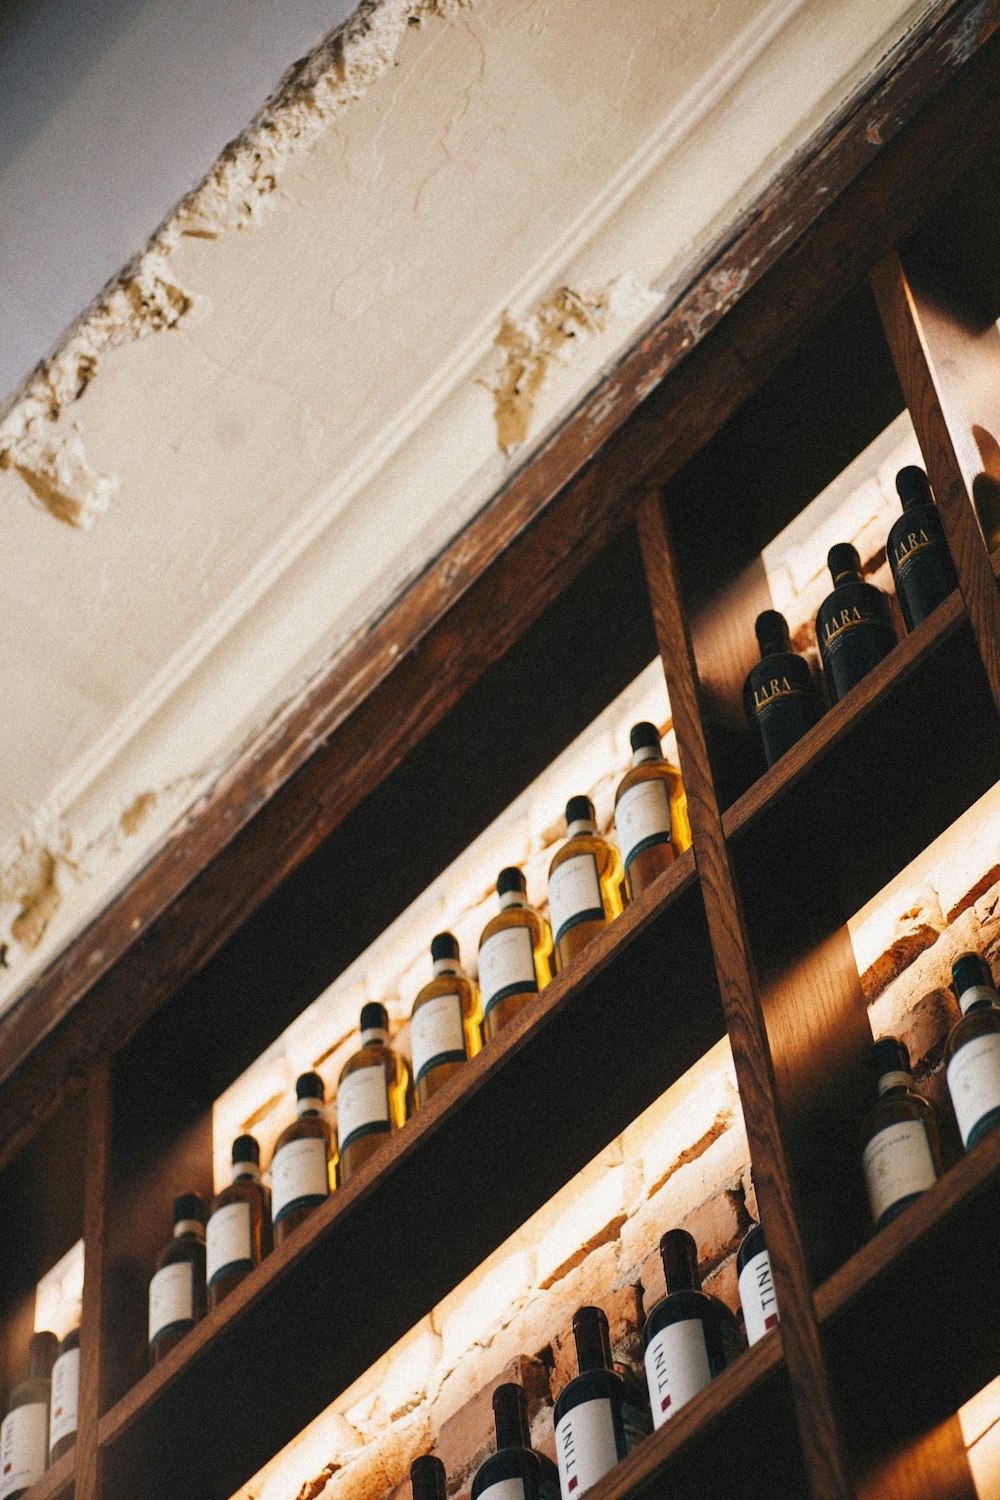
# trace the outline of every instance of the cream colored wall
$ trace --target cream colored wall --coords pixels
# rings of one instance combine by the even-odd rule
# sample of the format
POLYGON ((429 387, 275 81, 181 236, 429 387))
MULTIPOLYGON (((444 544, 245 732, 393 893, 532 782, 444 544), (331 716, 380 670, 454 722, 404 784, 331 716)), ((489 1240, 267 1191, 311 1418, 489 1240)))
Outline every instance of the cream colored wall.
POLYGON ((370 0, 256 122, 15 402, 0 425, 0 484, 6 569, 0 605, 5 716, 0 790, 0 935, 8 946, 0 1003, 8 1003, 154 846, 246 741, 362 621, 385 604, 464 524, 670 297, 685 269, 884 60, 929 5, 926 0, 722 0, 710 8, 690 0, 370 0))

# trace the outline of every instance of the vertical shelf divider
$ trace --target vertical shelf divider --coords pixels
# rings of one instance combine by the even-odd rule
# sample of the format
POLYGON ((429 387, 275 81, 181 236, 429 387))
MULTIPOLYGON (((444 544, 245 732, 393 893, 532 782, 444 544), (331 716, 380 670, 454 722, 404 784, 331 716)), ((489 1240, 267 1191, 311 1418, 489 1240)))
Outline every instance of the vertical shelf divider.
POLYGON ((695 657, 681 597, 660 491, 646 495, 637 515, 641 549, 682 764, 695 853, 754 1170, 754 1184, 766 1232, 775 1290, 781 1313, 780 1329, 813 1500, 848 1500, 853 1497, 819 1335, 805 1251, 799 1231, 781 1129, 771 1056, 755 971, 725 836, 698 701, 695 657))
POLYGON ((92 1069, 87 1080, 84 1205, 84 1283, 81 1325, 81 1365, 79 1423, 76 1450, 74 1500, 100 1500, 103 1493, 102 1462, 98 1438, 99 1423, 105 1396, 104 1290, 105 1286, 111 1119, 111 1058, 106 1058, 92 1069))

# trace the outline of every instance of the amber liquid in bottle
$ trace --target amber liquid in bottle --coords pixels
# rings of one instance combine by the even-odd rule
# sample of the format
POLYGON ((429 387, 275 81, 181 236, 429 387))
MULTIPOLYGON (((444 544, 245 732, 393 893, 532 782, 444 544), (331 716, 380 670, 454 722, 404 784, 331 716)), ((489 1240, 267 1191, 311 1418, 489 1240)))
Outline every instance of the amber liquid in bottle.
POLYGON ((209 1308, 214 1308, 258 1265, 271 1249, 270 1193, 261 1180, 258 1143, 252 1135, 242 1135, 234 1141, 232 1149, 232 1182, 213 1201, 207 1228, 207 1295, 209 1308))
POLYGON ((361 1048, 346 1063, 340 1075, 336 1099, 341 1185, 345 1183, 381 1149, 390 1134, 402 1126, 407 1117, 409 1090, 409 1070, 405 1061, 390 1047, 388 1013, 380 1003, 370 1002, 361 1009, 361 1048))
POLYGON ((953 981, 963 1014, 949 1036, 945 1052, 948 1088, 965 1149, 970 1150, 979 1140, 1000 1126, 1000 1001, 989 965, 975 953, 963 953, 955 960, 952 967, 953 981))
POLYGON ((862 1164, 875 1230, 881 1229, 938 1180, 942 1168, 937 1115, 933 1105, 915 1090, 906 1045, 893 1036, 878 1039, 874 1051, 879 1101, 864 1122, 862 1164))
POLYGON ((49 1430, 50 1465, 55 1463, 75 1445, 78 1420, 80 1356, 80 1334, 78 1328, 70 1331, 62 1341, 52 1372, 49 1430))
POLYGON ((418 1107, 427 1103, 481 1047, 481 1018, 478 987, 461 970, 458 944, 452 933, 440 933, 432 940, 431 949, 434 977, 417 995, 411 1015, 411 1044, 416 1102, 418 1107))
POLYGON ((508 867, 501 871, 497 883, 501 911, 486 924, 479 942, 479 985, 482 998, 484 1035, 487 1042, 535 999, 552 977, 552 938, 548 923, 527 901, 525 877, 518 868, 508 867))
POLYGON ((174 1201, 174 1236, 157 1258, 157 1268, 149 1287, 149 1329, 148 1358, 151 1366, 164 1358, 206 1313, 206 1297, 205 1204, 197 1193, 179 1195, 174 1201))
POLYGON ((658 731, 651 723, 643 722, 633 727, 630 737, 633 754, 632 766, 618 786, 615 801, 615 822, 629 900, 634 900, 692 843, 686 796, 680 771, 663 758, 658 731))
POLYGON ((280 1245, 328 1196, 333 1186, 335 1166, 331 1156, 332 1131, 324 1111, 324 1085, 319 1075, 310 1072, 300 1076, 296 1083, 297 1119, 280 1134, 274 1150, 271 1172, 273 1235, 275 1245, 280 1245))
POLYGON ((0 1430, 0 1493, 6 1500, 16 1500, 40 1480, 46 1469, 48 1457, 51 1371, 58 1351, 58 1341, 52 1332, 37 1332, 29 1339, 29 1366, 27 1378, 13 1389, 0 1430))
POLYGON ((622 910, 622 868, 618 849, 597 833, 593 806, 588 797, 578 796, 570 799, 566 807, 567 840, 557 852, 550 865, 548 880, 550 915, 557 971, 562 971, 622 910))

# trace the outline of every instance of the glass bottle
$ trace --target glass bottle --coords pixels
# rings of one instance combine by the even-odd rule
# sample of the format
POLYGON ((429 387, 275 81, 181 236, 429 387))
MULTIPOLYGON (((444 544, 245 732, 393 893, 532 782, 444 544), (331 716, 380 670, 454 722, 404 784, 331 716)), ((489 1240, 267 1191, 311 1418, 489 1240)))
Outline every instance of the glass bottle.
POLYGON ((966 952, 957 957, 952 966, 953 980, 963 1015, 950 1034, 945 1052, 949 1092, 965 1148, 969 1150, 985 1135, 1000 1125, 1000 1001, 988 964, 974 952, 966 952))
POLYGON ((662 1235, 659 1246, 666 1284, 666 1295, 650 1312, 644 1328, 645 1365, 654 1425, 657 1429, 739 1355, 741 1345, 737 1321, 731 1310, 717 1298, 701 1291, 696 1242, 686 1230, 675 1229, 662 1235))
POLYGON ((574 796, 566 804, 567 839, 551 860, 548 877, 549 904, 557 971, 563 970, 607 924, 622 913, 622 868, 618 849, 596 832, 594 808, 588 796, 574 796))
POLYGON ((270 1193, 261 1180, 259 1144, 252 1135, 242 1134, 232 1143, 232 1183, 214 1198, 207 1226, 206 1265, 208 1307, 213 1308, 258 1265, 271 1248, 270 1193))
POLYGON ((389 1046, 389 1021, 387 1011, 381 1003, 369 1002, 363 1006, 360 1015, 360 1048, 344 1065, 339 1078, 336 1099, 337 1123, 341 1185, 347 1183, 356 1171, 375 1155, 391 1132, 401 1127, 406 1120, 409 1072, 406 1062, 389 1046))
POLYGON ((788 626, 784 616, 773 610, 765 610, 756 618, 755 631, 762 660, 752 668, 745 680, 743 691, 744 708, 747 720, 754 730, 767 767, 771 768, 820 718, 821 708, 809 664, 804 657, 792 651, 788 626))
POLYGON ((481 1046, 479 991, 460 966, 458 942, 450 932, 436 934, 430 946, 434 977, 419 991, 411 1015, 411 1044, 416 1104, 421 1107, 452 1077, 458 1068, 479 1051, 481 1046))
POLYGON ((496 1431, 496 1452, 481 1464, 472 1482, 471 1500, 559 1500, 560 1488, 558 1467, 548 1457, 532 1448, 525 1393, 519 1383, 500 1384, 494 1391, 492 1401, 496 1431))
POLYGON ((862 1136, 864 1176, 875 1229, 881 1229, 938 1180, 941 1169, 940 1143, 936 1110, 914 1087, 908 1051, 903 1041, 891 1036, 878 1039, 874 1049, 878 1101, 864 1123, 862 1136))
POLYGON ((157 1258, 157 1268, 149 1287, 148 1358, 152 1367, 168 1354, 206 1313, 205 1203, 198 1193, 186 1193, 175 1198, 173 1237, 157 1258))
POLYGON ((80 1360, 80 1335, 78 1327, 66 1334, 59 1347, 59 1352, 52 1369, 49 1427, 49 1464, 53 1464, 75 1445, 78 1422, 80 1360))
POLYGON ((615 827, 622 858, 627 896, 633 900, 692 843, 686 796, 680 772, 663 757, 659 734, 654 724, 644 721, 631 729, 632 766, 618 786, 615 799, 615 827))
POLYGON ((742 1241, 737 1256, 738 1285, 748 1344, 756 1343, 779 1322, 780 1317, 774 1291, 770 1261, 762 1226, 755 1222, 742 1241))
POLYGON ((859 554, 851 544, 836 544, 829 550, 828 563, 834 586, 817 613, 816 633, 831 701, 836 703, 887 655, 896 643, 889 601, 883 590, 862 580, 859 554))
POLYGON ((324 1110, 325 1089, 321 1077, 314 1072, 306 1072, 296 1082, 297 1119, 280 1134, 274 1150, 271 1168, 272 1216, 274 1244, 279 1245, 329 1196, 333 1183, 331 1158, 332 1132, 324 1110))
POLYGON ((933 501, 926 473, 919 466, 906 466, 896 475, 896 486, 903 508, 903 515, 892 525, 887 542, 887 551, 898 601, 908 631, 925 619, 959 584, 938 511, 933 501))
POLYGON ((500 910, 487 924, 480 937, 478 956, 480 993, 482 997, 484 1037, 489 1041, 544 988, 552 976, 552 938, 548 923, 527 901, 525 877, 519 868, 507 867, 500 872, 497 882, 500 910))
POLYGON ((446 1500, 446 1473, 443 1462, 435 1455, 421 1455, 412 1461, 410 1469, 412 1500, 446 1500))
POLYGON ((577 1500, 635 1446, 644 1433, 644 1425, 630 1409, 624 1379, 613 1369, 608 1324, 603 1310, 589 1306, 579 1309, 573 1320, 579 1374, 568 1382, 557 1399, 554 1410, 555 1438, 562 1500, 577 1500))
POLYGON ((16 1500, 43 1476, 47 1466, 49 1443, 49 1422, 51 1373, 58 1349, 58 1340, 52 1332, 35 1332, 28 1341, 28 1376, 13 1389, 0 1430, 0 1500, 16 1500))

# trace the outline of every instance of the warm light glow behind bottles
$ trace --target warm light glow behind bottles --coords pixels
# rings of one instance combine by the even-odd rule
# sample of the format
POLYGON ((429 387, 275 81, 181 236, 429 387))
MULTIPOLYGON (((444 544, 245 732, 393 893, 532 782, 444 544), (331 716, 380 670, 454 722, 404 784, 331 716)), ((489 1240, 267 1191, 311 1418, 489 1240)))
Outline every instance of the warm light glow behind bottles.
POLYGON ((61 1340, 72 1329, 79 1326, 81 1314, 84 1270, 84 1246, 81 1238, 43 1277, 36 1285, 34 1331, 51 1331, 61 1340))

